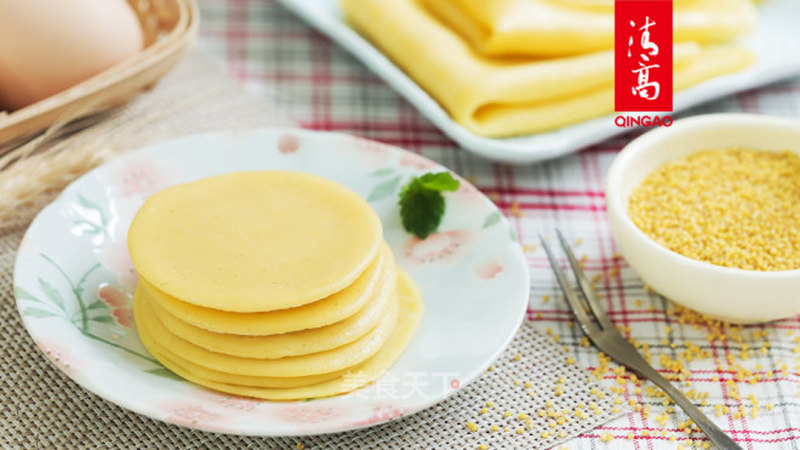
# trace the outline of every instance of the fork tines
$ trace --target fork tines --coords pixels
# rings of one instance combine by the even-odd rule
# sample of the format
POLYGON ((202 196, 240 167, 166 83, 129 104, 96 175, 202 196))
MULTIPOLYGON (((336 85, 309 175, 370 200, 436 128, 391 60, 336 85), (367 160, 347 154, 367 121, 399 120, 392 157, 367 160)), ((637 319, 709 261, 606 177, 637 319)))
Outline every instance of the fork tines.
POLYGON ((539 233, 539 237, 560 286, 567 300, 569 306, 585 333, 591 338, 600 331, 616 330, 613 324, 609 319, 604 309, 600 304, 592 287, 568 243, 560 231, 556 231, 561 247, 566 255, 580 290, 580 295, 574 290, 567 279, 546 239, 539 233), (591 313, 592 317, 587 314, 587 310, 591 313))

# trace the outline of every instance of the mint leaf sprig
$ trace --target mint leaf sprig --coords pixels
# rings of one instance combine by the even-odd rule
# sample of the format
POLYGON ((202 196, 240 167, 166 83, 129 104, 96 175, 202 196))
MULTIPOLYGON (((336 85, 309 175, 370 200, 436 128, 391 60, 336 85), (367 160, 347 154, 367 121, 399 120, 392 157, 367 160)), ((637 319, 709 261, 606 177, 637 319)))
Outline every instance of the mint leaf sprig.
POLYGON ((438 173, 427 173, 419 177, 415 177, 403 187, 399 195, 400 214, 403 226, 406 230, 422 240, 437 230, 445 211, 446 206, 445 199, 442 193, 448 191, 457 191, 461 183, 448 172, 440 172, 438 173))

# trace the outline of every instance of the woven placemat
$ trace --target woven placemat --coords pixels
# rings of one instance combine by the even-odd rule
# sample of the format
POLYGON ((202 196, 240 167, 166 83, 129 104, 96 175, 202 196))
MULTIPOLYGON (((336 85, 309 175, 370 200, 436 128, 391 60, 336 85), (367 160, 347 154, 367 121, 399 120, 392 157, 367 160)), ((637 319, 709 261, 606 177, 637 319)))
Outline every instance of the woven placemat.
MULTIPOLYGON (((132 413, 106 401, 83 389, 46 361, 24 329, 17 311, 12 287, 13 267, 17 247, 30 221, 50 197, 19 212, 15 217, 0 224, 0 421, 0 446, 7 448, 160 448, 297 448, 300 442, 304 448, 344 449, 365 448, 480 448, 481 443, 491 448, 542 448, 551 447, 609 420, 620 413, 620 408, 609 401, 610 395, 589 380, 583 370, 567 363, 567 354, 551 338, 537 333, 527 320, 509 348, 490 371, 453 397, 418 414, 376 427, 352 432, 310 437, 277 439, 232 436, 196 431, 160 422, 132 413)), ((286 125, 287 121, 268 107, 231 84, 204 57, 193 54, 152 92, 144 96, 122 113, 130 115, 130 121, 146 120, 148 110, 171 107, 183 101, 187 106, 155 124, 150 123, 124 139, 130 149, 152 141, 182 134, 224 128, 286 125), (186 103, 186 98, 196 98, 195 103, 186 103)))

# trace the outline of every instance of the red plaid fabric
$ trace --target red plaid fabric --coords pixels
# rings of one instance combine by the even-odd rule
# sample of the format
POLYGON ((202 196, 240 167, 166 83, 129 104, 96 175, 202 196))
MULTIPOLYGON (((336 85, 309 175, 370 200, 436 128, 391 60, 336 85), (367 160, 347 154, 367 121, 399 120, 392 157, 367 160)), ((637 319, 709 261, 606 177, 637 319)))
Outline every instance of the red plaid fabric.
MULTIPOLYGON (((506 212, 526 248, 532 276, 529 318, 539 330, 556 336, 572 353, 577 363, 591 371, 598 365, 598 350, 581 344, 582 335, 561 297, 543 252, 536 244, 538 231, 549 235, 556 226, 574 239, 576 251, 586 257, 587 274, 597 276, 611 319, 639 342, 648 344, 657 368, 660 355, 676 358, 690 343, 710 352, 712 357, 685 363, 691 374, 681 388, 697 393, 697 403, 745 448, 797 448, 800 437, 800 320, 796 318, 765 325, 743 327, 732 340, 708 342, 708 327, 681 323, 677 315, 667 313, 673 306, 658 295, 646 291, 634 273, 615 255, 616 249, 606 218, 604 195, 604 176, 615 154, 638 132, 630 133, 554 161, 523 167, 489 163, 460 149, 352 57, 271 0, 202 0, 201 44, 225 62, 228 73, 279 106, 305 128, 352 133, 412 150, 439 162, 472 181, 506 212), (753 418, 753 398, 761 411, 753 418), (752 350, 745 361, 740 355, 745 348, 752 350), (728 364, 728 354, 736 357, 735 365, 728 364), (770 346, 760 350, 767 340, 770 346), (746 414, 737 414, 742 406, 746 414)), ((623 449, 702 448, 708 441, 700 431, 688 434, 680 427, 688 418, 679 410, 667 413, 668 419, 663 425, 655 418, 668 408, 661 399, 646 396, 649 383, 643 383, 640 393, 632 383, 619 385, 611 371, 604 375, 609 386, 619 386, 621 401, 637 400, 643 411, 629 414, 567 443, 569 448, 618 448, 623 449), (602 436, 615 438, 604 444, 602 436)), ((720 111, 739 111, 800 117, 800 78, 703 105, 679 116, 720 111)))

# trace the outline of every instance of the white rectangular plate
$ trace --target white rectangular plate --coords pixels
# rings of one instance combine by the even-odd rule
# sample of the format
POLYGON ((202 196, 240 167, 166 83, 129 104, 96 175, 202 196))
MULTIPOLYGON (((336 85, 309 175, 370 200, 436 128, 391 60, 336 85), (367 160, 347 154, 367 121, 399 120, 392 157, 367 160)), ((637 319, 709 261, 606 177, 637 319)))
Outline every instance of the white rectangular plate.
MULTIPOLYGON (((513 138, 500 139, 483 137, 472 132, 452 120, 444 109, 385 55, 346 24, 337 0, 279 0, 283 5, 346 49, 403 96, 448 136, 466 149, 493 160, 514 163, 530 163, 564 155, 628 130, 614 125, 613 114, 548 132, 513 138)), ((800 25, 800 2, 796 0, 768 0, 759 5, 760 23, 758 31, 741 42, 757 54, 757 63, 745 71, 718 77, 674 94, 675 112, 718 98, 800 74, 800 25)))

